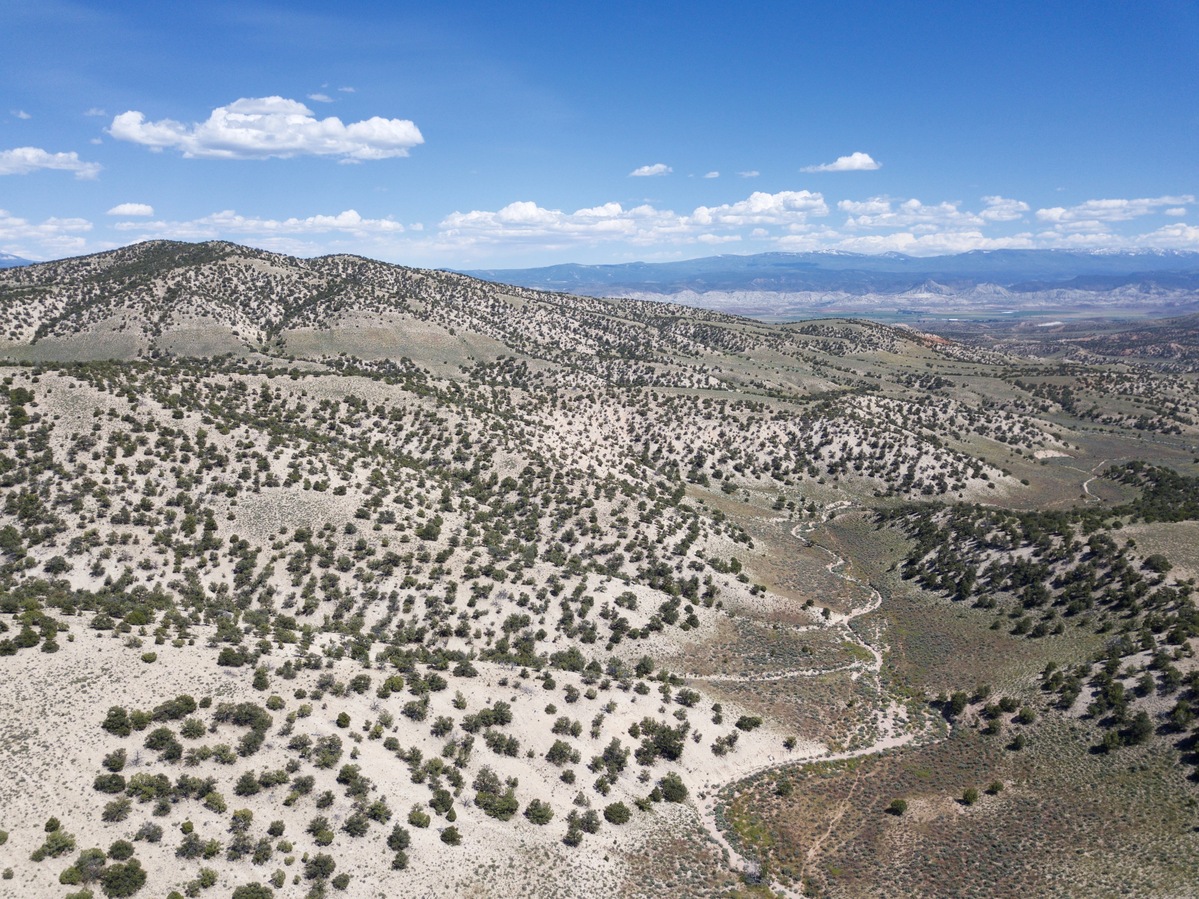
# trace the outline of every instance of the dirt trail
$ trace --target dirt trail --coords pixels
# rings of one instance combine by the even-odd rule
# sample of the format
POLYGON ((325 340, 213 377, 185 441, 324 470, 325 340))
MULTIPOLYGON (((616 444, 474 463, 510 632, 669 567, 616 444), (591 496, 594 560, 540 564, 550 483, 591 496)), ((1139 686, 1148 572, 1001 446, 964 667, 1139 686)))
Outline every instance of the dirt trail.
MULTIPOLYGON (((846 639, 868 652, 870 660, 829 669, 796 668, 767 674, 740 676, 712 676, 695 679, 719 682, 762 682, 826 674, 835 671, 853 670, 872 679, 878 695, 882 696, 881 671, 883 659, 882 649, 864 640, 849 626, 853 620, 878 609, 882 602, 882 595, 870 584, 843 572, 848 561, 825 547, 816 545, 807 536, 829 520, 836 512, 855 507, 850 501, 840 501, 825 507, 819 519, 798 524, 791 534, 806 545, 827 552, 832 559, 826 567, 831 574, 868 591, 868 601, 844 614, 831 613, 819 627, 836 627, 845 631, 846 639)), ((906 728, 900 724, 901 708, 894 704, 878 709, 878 737, 868 745, 840 752, 797 754, 784 762, 772 761, 738 774, 740 780, 783 765, 807 761, 838 761, 865 756, 904 746, 921 736, 924 731, 906 728)), ((717 795, 723 784, 709 792, 700 805, 701 820, 716 842, 728 855, 731 865, 748 872, 759 870, 756 861, 741 855, 726 838, 716 820, 717 795)), ((781 884, 763 880, 763 884, 780 896, 798 898, 800 894, 781 884)), ((810 857, 819 850, 821 839, 809 852, 810 857)), ((836 820, 829 827, 830 834, 836 820)))

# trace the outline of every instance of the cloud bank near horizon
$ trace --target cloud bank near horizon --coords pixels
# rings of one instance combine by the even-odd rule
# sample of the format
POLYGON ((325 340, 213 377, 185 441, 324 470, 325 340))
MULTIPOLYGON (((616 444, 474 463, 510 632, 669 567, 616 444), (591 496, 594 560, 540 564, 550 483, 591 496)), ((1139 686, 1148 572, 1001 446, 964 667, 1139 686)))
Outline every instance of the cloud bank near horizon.
MULTIPOLYGON (((867 253, 899 252, 922 257, 994 249, 1171 249, 1199 251, 1199 228, 1174 219, 1179 208, 1185 216, 1194 196, 1090 200, 1075 206, 1033 209, 1026 201, 995 195, 982 196, 971 208, 958 201, 924 202, 916 198, 875 197, 830 201, 822 192, 800 191, 756 192, 732 202, 677 211, 650 203, 630 204, 612 201, 571 211, 543 206, 532 200, 517 200, 500 208, 457 211, 428 226, 387 217, 368 217, 353 209, 278 219, 224 210, 189 220, 148 220, 141 204, 123 204, 110 212, 123 218, 111 227, 127 241, 157 238, 190 240, 227 239, 296 255, 351 252, 391 261, 455 267, 481 267, 489 261, 550 256, 563 261, 585 261, 589 256, 675 258, 702 254, 714 247, 737 247, 738 252, 834 250, 867 253), (1117 230, 1118 225, 1164 216, 1164 223, 1130 232, 1117 230)), ((85 232, 78 219, 62 219, 17 229, 26 238, 62 230, 61 240, 78 247, 85 232)), ((0 247, 8 236, 0 226, 0 247)))

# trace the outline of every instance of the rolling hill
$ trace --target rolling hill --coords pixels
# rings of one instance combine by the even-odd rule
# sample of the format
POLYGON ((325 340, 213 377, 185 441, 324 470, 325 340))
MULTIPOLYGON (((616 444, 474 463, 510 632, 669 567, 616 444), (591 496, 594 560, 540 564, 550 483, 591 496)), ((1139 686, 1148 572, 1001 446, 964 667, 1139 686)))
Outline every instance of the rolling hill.
POLYGON ((0 889, 31 896, 145 887, 145 895, 747 895, 1187 894, 1199 841, 1195 797, 1199 546, 1199 391, 1192 356, 1158 351, 1194 337, 1186 321, 1138 331, 1068 332, 1027 345, 843 319, 774 324, 674 303, 599 299, 342 256, 303 260, 223 243, 149 242, 106 253, 0 271, 0 764, 0 889))

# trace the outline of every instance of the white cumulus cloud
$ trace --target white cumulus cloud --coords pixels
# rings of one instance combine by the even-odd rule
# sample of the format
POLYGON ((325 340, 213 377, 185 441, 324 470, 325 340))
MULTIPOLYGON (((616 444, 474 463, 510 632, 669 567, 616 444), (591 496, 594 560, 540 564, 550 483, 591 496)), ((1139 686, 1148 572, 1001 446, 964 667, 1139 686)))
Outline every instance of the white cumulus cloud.
POLYGON ((51 217, 37 224, 16 216, 0 208, 0 250, 22 257, 35 259, 60 257, 86 251, 86 241, 83 235, 92 230, 92 223, 86 219, 51 217))
POLYGON ((851 215, 878 215, 890 213, 892 207, 889 199, 878 197, 862 201, 843 200, 838 202, 838 209, 851 215))
POLYGON ((479 210, 452 213, 439 223, 439 242, 445 247, 465 248, 516 243, 558 248, 580 243, 623 242, 635 246, 732 243, 744 239, 741 232, 754 227, 803 228, 809 217, 826 215, 829 210, 821 194, 807 191, 784 191, 773 194, 757 191, 744 200, 718 206, 700 206, 685 215, 646 204, 628 208, 615 201, 570 212, 544 208, 531 201, 517 201, 495 211, 479 210))
POLYGON ((1002 197, 997 195, 985 196, 982 199, 986 206, 979 214, 981 219, 992 222, 1002 222, 1018 220, 1030 209, 1029 205, 1022 201, 1002 197))
POLYGON ((335 215, 319 214, 301 218, 274 219, 244 216, 232 210, 226 210, 196 219, 178 222, 121 222, 112 226, 118 230, 186 239, 207 239, 229 235, 258 236, 344 233, 359 236, 402 233, 406 230, 403 224, 390 218, 380 219, 365 218, 351 208, 335 215))
POLYGON ((745 171, 741 171, 737 173, 739 177, 746 178, 755 178, 760 176, 760 172, 756 170, 747 170, 745 171))
POLYGON ((767 224, 788 225, 803 223, 809 215, 823 216, 829 212, 822 194, 804 191, 783 191, 773 194, 758 191, 745 200, 716 207, 699 207, 684 221, 705 226, 716 224, 732 227, 767 224))
POLYGON ((668 165, 660 163, 640 166, 629 173, 630 177, 643 177, 660 176, 672 173, 673 169, 668 165))
POLYGON ((977 230, 943 231, 920 234, 909 230, 882 235, 869 235, 846 237, 836 242, 836 249, 873 254, 887 252, 899 252, 915 256, 943 255, 967 252, 972 250, 1027 249, 1036 246, 1029 234, 1022 234, 996 238, 989 237, 977 230))
POLYGON ((128 217, 137 216, 154 216, 154 211, 153 207, 147 204, 137 203, 121 203, 109 209, 106 214, 113 216, 124 216, 128 217))
POLYGON ((12 110, 10 113, 18 119, 23 120, 28 120, 32 118, 31 114, 23 110, 12 110))
POLYGON ((307 99, 311 100, 315 102, 328 103, 334 102, 334 99, 323 93, 312 93, 307 95, 307 99))
POLYGON ((1127 221, 1139 217, 1159 212, 1168 208, 1194 203, 1196 198, 1191 195, 1130 199, 1104 199, 1090 200, 1072 207, 1051 207, 1037 210, 1036 217, 1042 221, 1057 224, 1127 221))
POLYGON ((1151 233, 1139 236, 1135 242, 1141 246, 1163 249, 1175 249, 1199 251, 1199 227, 1179 222, 1169 224, 1151 233))
POLYGON ((714 179, 720 177, 719 171, 708 171, 703 177, 706 179, 714 179))
POLYGON ((273 96, 262 98, 244 98, 213 110, 206 122, 189 125, 168 119, 151 122, 139 111, 127 111, 113 118, 109 133, 115 138, 141 144, 155 150, 175 147, 186 157, 241 159, 278 157, 283 158, 307 155, 340 157, 343 161, 373 160, 405 156, 411 148, 424 142, 416 124, 408 120, 377 117, 347 124, 336 117, 318 119, 308 107, 298 101, 273 96))
POLYGON ((839 201, 838 208, 848 214, 846 227, 852 229, 872 229, 909 228, 919 232, 930 232, 944 228, 978 227, 984 223, 982 216, 960 210, 956 202, 944 202, 933 204, 925 204, 914 198, 901 201, 895 201, 885 197, 875 197, 863 202, 853 201, 839 201))
POLYGON ((67 152, 51 153, 41 148, 29 147, 19 147, 13 149, 0 151, 0 175, 26 174, 43 169, 72 171, 77 179, 91 179, 96 178, 101 169, 100 164, 81 161, 76 152, 67 152))
POLYGON ((838 157, 834 162, 803 167, 801 171, 809 173, 827 172, 873 171, 881 168, 881 164, 875 161, 869 154, 861 152, 855 152, 847 156, 838 157))

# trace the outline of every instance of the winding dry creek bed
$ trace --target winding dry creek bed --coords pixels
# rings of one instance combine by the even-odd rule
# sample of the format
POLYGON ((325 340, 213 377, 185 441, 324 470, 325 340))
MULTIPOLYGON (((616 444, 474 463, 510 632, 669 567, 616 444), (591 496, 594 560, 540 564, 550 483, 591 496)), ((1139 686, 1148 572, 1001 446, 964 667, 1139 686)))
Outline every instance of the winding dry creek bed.
MULTIPOLYGON (((695 680, 717 683, 760 683, 800 677, 815 677, 837 672, 852 671, 854 678, 865 677, 871 680, 877 695, 883 696, 881 677, 884 647, 874 645, 859 635, 850 625, 854 620, 876 611, 882 604, 882 594, 870 584, 846 573, 847 560, 826 547, 814 543, 809 536, 837 513, 854 507, 850 501, 839 501, 826 506, 818 518, 797 525, 790 534, 804 546, 821 550, 832 557, 825 567, 830 574, 869 592, 866 601, 844 613, 829 612, 823 624, 796 626, 792 630, 801 631, 823 628, 836 628, 844 633, 844 640, 860 650, 867 659, 831 668, 793 668, 775 672, 736 676, 703 676, 695 680)), ((814 761, 839 761, 871 755, 902 747, 928 735, 925 729, 909 727, 902 719, 903 709, 895 703, 886 703, 875 710, 877 737, 867 745, 836 752, 817 744, 782 761, 773 760, 748 770, 742 770, 736 778, 705 793, 699 805, 701 820, 714 841, 725 853, 731 866, 755 877, 761 876, 757 861, 741 853, 726 836, 718 811, 720 793, 731 784, 773 769, 814 761)), ((799 894, 784 884, 764 879, 762 883, 778 895, 799 899, 799 894)), ((812 858, 820 849, 815 843, 808 854, 812 858)))

